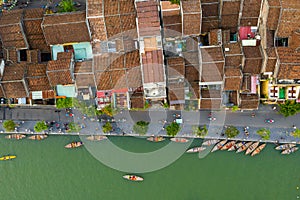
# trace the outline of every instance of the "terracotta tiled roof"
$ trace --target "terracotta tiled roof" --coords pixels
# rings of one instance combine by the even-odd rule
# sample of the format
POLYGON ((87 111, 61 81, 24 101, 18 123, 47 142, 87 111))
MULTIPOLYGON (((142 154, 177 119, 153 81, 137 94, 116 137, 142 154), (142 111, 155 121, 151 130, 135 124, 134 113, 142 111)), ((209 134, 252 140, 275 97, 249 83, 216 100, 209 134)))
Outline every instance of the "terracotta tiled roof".
POLYGON ((57 60, 66 60, 71 61, 69 60, 73 59, 73 53, 71 52, 60 52, 58 53, 57 54, 57 60))
POLYGON ((185 66, 185 78, 190 84, 195 83, 199 85, 199 77, 200 79, 199 72, 199 65, 197 66, 185 66))
POLYGON ((242 60, 243 56, 241 55, 231 56, 231 55, 229 56, 225 56, 225 66, 233 67, 237 67, 241 65, 242 65, 242 60))
POLYGON ((225 68, 225 79, 224 90, 240 90, 241 85, 242 81, 242 74, 240 69, 239 68, 235 68, 229 67, 231 68, 225 68))
POLYGON ((278 75, 278 79, 288 79, 292 80, 295 79, 299 79, 300 75, 300 64, 296 65, 292 64, 281 64, 279 70, 278 75))
POLYGON ((209 82, 222 81, 223 79, 224 71, 223 73, 224 67, 224 63, 203 63, 202 65, 201 82, 209 82))
POLYGON ((111 90, 113 88, 111 80, 110 72, 109 71, 105 71, 103 72, 96 72, 96 78, 97 90, 111 90))
POLYGON ((299 51, 300 45, 300 29, 298 30, 293 32, 289 39, 289 47, 292 48, 297 51, 298 49, 299 51))
POLYGON ((214 3, 216 4, 203 4, 201 5, 202 11, 202 17, 204 18, 211 17, 215 17, 219 15, 219 3, 214 3))
POLYGON ((5 81, 13 81, 22 80, 24 78, 26 71, 26 65, 24 64, 13 64, 15 65, 7 66, 5 67, 4 72, 2 78, 2 82, 5 81))
POLYGON ((209 62, 213 62, 224 61, 223 51, 221 47, 211 47, 207 48, 200 48, 201 52, 201 59, 203 63, 209 62))
POLYGON ((233 14, 235 15, 222 15, 221 20, 221 27, 224 28, 229 28, 233 30, 236 30, 238 26, 238 14, 233 14))
POLYGON ((28 96, 27 92, 25 88, 27 86, 25 86, 23 81, 17 81, 13 82, 2 82, 2 86, 5 93, 5 97, 8 98, 21 98, 26 97, 28 96))
POLYGON ((257 109, 259 104, 259 99, 258 95, 254 94, 241 94, 240 97, 241 101, 240 106, 241 109, 257 109))
POLYGON ((127 77, 127 84, 128 88, 137 88, 142 86, 142 75, 140 66, 132 68, 131 68, 127 70, 126 69, 127 77))
POLYGON ((134 108, 144 108, 144 98, 143 93, 142 91, 136 92, 138 91, 134 91, 132 95, 130 97, 131 107, 134 108))
POLYGON ((66 43, 77 42, 85 42, 90 41, 90 37, 85 17, 86 16, 85 12, 73 12, 71 13, 64 13, 48 15, 45 16, 42 25, 43 30, 46 41, 48 45, 62 44, 66 43))
POLYGON ((243 92, 247 92, 247 93, 251 91, 251 76, 248 74, 244 74, 242 84, 242 88, 241 88, 243 92))
POLYGON ((92 73, 84 73, 86 74, 79 73, 74 75, 75 79, 75 83, 77 87, 77 88, 88 87, 88 86, 95 87, 95 85, 94 74, 92 73))
MULTIPOLYGON (((296 9, 290 9, 291 7, 282 10, 280 19, 279 20, 279 25, 277 31, 277 37, 284 37, 282 38, 288 37, 296 30, 298 30, 300 26, 300 8, 296 9)), ((298 3, 299 5, 299 2, 298 3)))
POLYGON ((182 28, 182 33, 185 35, 199 35, 201 32, 201 12, 202 12, 200 0, 184 0, 182 1, 181 1, 183 17, 182 28))
POLYGON ((36 63, 40 62, 40 51, 37 49, 33 50, 28 50, 26 51, 27 57, 27 62, 32 63, 36 63))
POLYGON ((170 37, 181 36, 182 34, 182 25, 180 9, 179 5, 175 4, 172 4, 168 1, 161 1, 162 9, 162 18, 164 27, 164 31, 165 37, 170 37))
POLYGON ((214 89, 209 90, 205 89, 201 89, 201 98, 221 98, 221 91, 219 90, 212 90, 214 89))
POLYGON ((170 89, 169 87, 168 93, 168 97, 171 105, 175 104, 179 104, 179 101, 182 102, 185 100, 184 88, 182 87, 183 88, 174 89, 170 89))
POLYGON ((185 74, 185 66, 184 59, 181 57, 171 57, 167 59, 168 75, 169 78, 172 77, 184 76, 185 74))
POLYGON ((278 56, 280 61, 280 63, 295 63, 300 64, 300 52, 295 52, 294 49, 285 47, 277 47, 278 56))
POLYGON ((270 6, 280 6, 281 4, 280 5, 280 0, 268 0, 269 7, 270 6))
POLYGON ((265 72, 273 72, 274 74, 275 67, 277 60, 276 52, 275 48, 267 48, 266 50, 267 58, 266 58, 267 60, 265 72))
POLYGON ((267 29, 272 30, 276 30, 277 28, 280 15, 280 11, 281 11, 280 7, 270 7, 269 10, 267 21, 267 29))
POLYGON ((225 77, 240 77, 241 79, 242 75, 240 68, 234 67, 226 67, 225 70, 225 77))
POLYGON ((65 70, 65 69, 69 70, 70 68, 70 61, 68 60, 52 60, 48 62, 47 67, 47 71, 54 71, 65 70))
POLYGON ((44 9, 42 8, 35 8, 31 9, 24 9, 24 20, 29 19, 42 19, 44 15, 44 9))
POLYGON ((241 44, 240 42, 237 42, 233 43, 228 43, 223 45, 225 49, 226 48, 229 48, 229 51, 225 51, 224 54, 226 55, 230 55, 235 54, 242 55, 242 51, 241 44))
POLYGON ((52 61, 54 60, 50 61, 49 61, 47 65, 47 75, 49 79, 50 84, 53 86, 59 85, 63 85, 72 84, 73 82, 71 73, 70 68, 70 61, 68 60, 58 60, 52 61))
POLYGON ((242 9, 242 15, 241 19, 240 26, 257 26, 259 14, 260 14, 261 2, 263 0, 254 0, 252 1, 244 1, 242 9))
POLYGON ((240 10, 240 0, 236 0, 234 1, 223 1, 223 5, 221 9, 222 9, 222 18, 225 15, 234 15, 239 14, 240 10))
POLYGON ((81 62, 77 62, 75 63, 74 72, 75 74, 79 73, 77 74, 82 73, 92 73, 93 71, 92 65, 92 61, 85 61, 81 62))
POLYGON ((26 78, 26 79, 28 83, 29 92, 30 91, 44 91, 51 90, 51 87, 48 79, 47 76, 42 76, 44 77, 34 77, 26 78))
POLYGON ((3 88, 1 84, 0 86, 0 97, 5 97, 3 90, 3 88))
POLYGON ((103 0, 88 0, 87 3, 87 15, 88 17, 99 16, 103 16, 103 0))
POLYGON ((204 33, 209 32, 210 30, 219 28, 219 19, 217 17, 214 17, 210 18, 202 19, 202 21, 201 32, 204 33))
POLYGON ((7 51, 7 55, 5 56, 7 56, 7 60, 9 60, 15 63, 19 61, 18 60, 17 50, 13 48, 12 49, 8 49, 7 51))
POLYGON ((219 109, 221 105, 221 99, 201 99, 200 102, 200 109, 219 109))
POLYGON ((284 47, 278 47, 277 50, 280 64, 279 67, 278 76, 277 74, 278 79, 299 79, 300 75, 300 52, 297 52, 293 50, 295 49, 284 47))
POLYGON ((23 10, 15 10, 11 11, 2 13, 2 15, 0 19, 0 34, 4 49, 5 48, 28 48, 27 42, 21 22, 23 17, 22 12, 23 14, 23 10))
POLYGON ((130 52, 129 52, 125 54, 125 68, 130 68, 138 66, 140 66, 140 61, 139 50, 135 50, 130 52))
POLYGON ((91 33, 93 40, 100 40, 102 41, 107 39, 106 28, 105 29, 104 17, 100 17, 98 18, 90 18, 88 19, 91 33))
POLYGON ((143 65, 142 70, 143 68, 144 83, 151 83, 160 82, 164 82, 164 74, 163 65, 162 50, 156 50, 152 51, 148 51, 142 54, 142 61, 143 65))
POLYGON ((183 52, 183 56, 185 59, 185 63, 188 65, 193 65, 197 66, 199 65, 198 52, 183 52))
POLYGON ((34 77, 45 76, 46 78, 46 72, 47 64, 28 64, 27 67, 27 77, 34 77))
POLYGON ((243 71, 245 73, 258 74, 261 72, 262 62, 262 57, 259 46, 254 47, 244 46, 243 49, 245 57, 245 65, 243 71))
POLYGON ((222 33, 221 29, 214 29, 210 31, 209 34, 209 44, 210 46, 217 45, 221 44, 222 40, 222 36, 221 38, 217 37, 222 34, 222 33), (220 44, 219 42, 220 39, 220 44))
POLYGON ((146 1, 136 2, 136 7, 138 20, 139 34, 141 36, 152 36, 156 35, 159 36, 160 34, 160 23, 158 9, 158 4, 156 0, 149 0, 151 1, 146 1))

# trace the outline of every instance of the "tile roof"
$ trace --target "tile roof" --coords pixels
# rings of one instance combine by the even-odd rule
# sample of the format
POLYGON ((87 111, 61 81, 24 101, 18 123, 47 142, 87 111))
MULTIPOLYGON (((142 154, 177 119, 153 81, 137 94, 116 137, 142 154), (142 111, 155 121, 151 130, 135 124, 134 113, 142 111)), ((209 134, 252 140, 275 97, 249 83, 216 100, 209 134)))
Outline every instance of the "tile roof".
MULTIPOLYGON (((300 26, 300 8, 294 9, 289 9, 292 7, 289 7, 289 8, 281 10, 281 16, 279 20, 279 25, 277 31, 277 37, 284 37, 282 38, 288 37, 296 30, 298 30, 300 26)), ((298 3, 299 5, 299 2, 298 3)))
POLYGON ((248 74, 244 74, 243 77, 242 84, 242 88, 240 89, 244 92, 248 92, 247 93, 251 91, 251 76, 248 74))
POLYGON ((240 94, 241 103, 240 104, 240 108, 243 109, 257 109, 259 105, 259 99, 258 95, 254 94, 240 94))
POLYGON ((33 50, 26 50, 27 58, 27 62, 30 63, 36 63, 40 62, 40 51, 37 49, 33 50))
POLYGON ((47 44, 50 45, 61 44, 75 42, 85 42, 90 41, 90 37, 87 25, 86 18, 85 20, 86 15, 85 12, 73 12, 69 13, 62 13, 56 14, 46 15, 42 23, 42 27, 47 44))
POLYGON ((262 63, 262 57, 259 46, 253 47, 245 46, 244 45, 243 50, 245 57, 245 63, 243 71, 245 73, 257 74, 261 73, 262 63))
POLYGON ((127 84, 128 88, 137 88, 142 86, 142 75, 140 66, 132 68, 131 68, 127 70, 126 69, 127 79, 127 84))
POLYGON ((224 90, 240 90, 242 81, 242 74, 240 69, 239 68, 235 68, 229 67, 231 68, 225 68, 225 79, 224 90))
POLYGON ((2 82, 2 86, 5 93, 5 97, 8 98, 20 98, 27 97, 28 95, 28 94, 23 81, 16 81, 14 82, 2 82))
POLYGON ((220 39, 219 35, 220 37, 222 33, 222 30, 220 29, 212 29, 214 30, 210 30, 209 35, 209 44, 210 46, 217 45, 221 44, 222 42, 222 36, 220 39))
POLYGON ((88 18, 91 34, 93 40, 101 40, 99 41, 107 40, 106 28, 105 26, 104 17, 101 17, 97 18, 88 18))
POLYGON ((225 56, 225 66, 233 67, 237 67, 243 64, 243 60, 242 62, 243 57, 242 55, 238 55, 234 56, 230 55, 231 56, 225 56))
POLYGON ((14 64, 10 66, 6 66, 4 69, 3 75, 1 81, 14 81, 23 80, 26 72, 26 65, 24 64, 14 64))
POLYGON ((142 66, 143 72, 143 79, 144 83, 149 83, 164 82, 164 76, 162 50, 156 50, 152 51, 147 51, 144 53, 142 53, 142 58, 143 68, 142 66))
POLYGON ((243 1, 242 10, 242 15, 240 23, 240 26, 257 26, 259 14, 260 14, 261 2, 263 0, 253 0, 251 1, 243 1))
POLYGON ((97 90, 111 90, 113 88, 111 80, 110 72, 108 71, 104 71, 102 72, 96 72, 96 80, 97 90))
POLYGON ((73 59, 73 53, 71 52, 61 52, 57 53, 57 60, 68 60, 69 61, 73 59))
POLYGON ((220 90, 216 90, 212 89, 211 90, 205 89, 201 89, 201 96, 202 100, 204 98, 221 98, 221 92, 220 90))
POLYGON ((51 87, 48 79, 47 76, 42 76, 44 77, 30 77, 26 78, 26 79, 28 83, 29 92, 30 91, 45 91, 53 89, 51 87))
POLYGON ((0 86, 0 97, 5 97, 3 90, 3 88, 1 84, 0 86))
POLYGON ((236 30, 238 26, 238 18, 239 18, 238 14, 233 14, 235 15, 222 15, 221 20, 221 27, 225 29, 228 28, 232 28, 232 30, 236 30))
POLYGON ((210 82, 221 81, 223 80, 224 72, 224 63, 203 63, 201 69, 201 82, 210 82))
POLYGON ((130 96, 131 108, 144 108, 145 103, 144 100, 144 96, 142 91, 134 91, 130 96))
POLYGON ((211 47, 207 48, 200 48, 201 54, 201 59, 203 63, 210 62, 215 62, 222 61, 220 62, 224 61, 223 51, 221 47, 211 47))
POLYGON ((70 60, 52 60, 48 62, 47 67, 47 71, 58 71, 67 69, 68 71, 70 68, 70 60))
POLYGON ((112 85, 114 89, 118 89, 127 88, 127 83, 126 70, 122 69, 118 70, 114 70, 110 71, 111 75, 111 77, 112 85))
POLYGON ((85 61, 81 62, 76 62, 75 65, 74 70, 74 74, 78 74, 83 73, 81 74, 88 73, 93 73, 93 70, 92 61, 85 61))
POLYGON ((182 14, 183 18, 182 25, 182 31, 183 35, 199 35, 201 32, 201 24, 202 16, 201 18, 202 12, 200 1, 201 0, 183 0, 182 2, 181 0, 182 10, 182 14))
POLYGON ((184 88, 183 86, 182 88, 172 89, 169 88, 168 92, 168 96, 170 103, 170 105, 179 104, 181 104, 178 102, 184 102, 185 99, 184 88))
POLYGON ((17 50, 13 48, 14 49, 8 49, 7 54, 7 60, 9 60, 15 63, 18 62, 18 57, 17 50))
POLYGON ((295 79, 299 79, 300 75, 300 64, 297 65, 293 64, 280 64, 280 66, 277 78, 280 79, 288 79, 292 80, 295 79))
POLYGON ((241 18, 240 22, 240 26, 257 26, 258 20, 258 18, 241 18))
POLYGON ((189 83, 190 84, 195 83, 199 85, 199 77, 200 79, 199 72, 199 66, 198 64, 198 68, 197 68, 193 66, 185 66, 185 78, 189 83))
POLYGON ((176 9, 180 9, 180 6, 177 4, 173 4, 169 1, 162 1, 160 2, 161 4, 161 10, 164 11, 172 10, 176 9))
POLYGON ((225 70, 225 77, 242 77, 242 74, 240 68, 236 67, 226 67, 225 70))
POLYGON ((173 77, 177 77, 180 76, 184 77, 185 73, 185 66, 184 59, 181 57, 170 57, 168 58, 167 59, 167 64, 168 76, 169 78, 173 77))
POLYGON ((70 61, 68 60, 52 60, 48 62, 47 67, 47 72, 46 72, 49 79, 50 84, 53 86, 59 85, 63 85, 72 84, 73 82, 72 76, 70 68, 70 61))
POLYGON ((181 16, 180 9, 179 5, 175 4, 172 4, 168 1, 161 1, 162 9, 162 18, 164 29, 165 38, 166 37, 172 37, 181 36, 182 34, 182 20, 181 16))
POLYGON ((277 28, 280 15, 281 10, 280 7, 270 7, 268 12, 267 23, 266 25, 267 29, 272 30, 276 30, 277 28))
POLYGON ((87 0, 87 15, 88 17, 103 16, 103 0, 87 0))
POLYGON ((299 79, 300 75, 300 52, 294 51, 294 49, 286 47, 278 47, 277 50, 279 61, 279 68, 277 78, 280 79, 299 79))
POLYGON ((223 1, 223 5, 221 9, 222 11, 222 18, 225 15, 234 15, 239 14, 240 10, 240 0, 236 0, 234 1, 223 1))
POLYGON ((211 17, 215 17, 219 15, 219 3, 211 4, 203 4, 202 2, 201 6, 202 10, 202 17, 204 18, 211 17))
POLYGON ((280 0, 268 0, 269 7, 270 6, 281 6, 280 0))
POLYGON ((228 66, 237 67, 241 65, 242 65, 243 54, 242 52, 241 43, 239 42, 235 42, 237 43, 228 43, 223 45, 224 49, 226 49, 226 51, 224 51, 225 57, 225 66, 228 66))
POLYGON ((24 20, 31 19, 42 19, 44 15, 44 9, 42 8, 34 8, 30 9, 24 9, 24 20))
POLYGON ((23 15, 23 10, 15 10, 11 11, 2 13, 2 15, 0 18, 0 34, 2 42, 4 48, 28 48, 28 44, 25 36, 22 24, 23 15))
POLYGON ((46 78, 46 72, 47 64, 40 64, 34 63, 36 64, 28 64, 27 67, 27 72, 26 77, 34 77, 45 76, 46 78))
POLYGON ((300 52, 298 52, 294 51, 294 49, 286 47, 277 47, 278 59, 279 57, 280 63, 291 63, 300 64, 300 52))
POLYGON ((296 32, 295 30, 289 38, 289 42, 288 40, 289 46, 289 47, 294 49, 294 50, 298 51, 300 47, 300 30, 297 30, 296 32))
POLYGON ((221 105, 221 99, 201 99, 200 102, 200 109, 219 109, 221 105))
POLYGON ((92 86, 90 87, 95 87, 96 83, 95 85, 94 74, 92 73, 88 73, 90 74, 86 73, 82 74, 83 73, 79 73, 74 75, 75 81, 75 85, 76 83, 77 88, 87 87, 92 86))
POLYGON ((219 19, 215 17, 210 18, 202 19, 202 21, 201 32, 204 33, 209 32, 210 30, 219 28, 219 19))

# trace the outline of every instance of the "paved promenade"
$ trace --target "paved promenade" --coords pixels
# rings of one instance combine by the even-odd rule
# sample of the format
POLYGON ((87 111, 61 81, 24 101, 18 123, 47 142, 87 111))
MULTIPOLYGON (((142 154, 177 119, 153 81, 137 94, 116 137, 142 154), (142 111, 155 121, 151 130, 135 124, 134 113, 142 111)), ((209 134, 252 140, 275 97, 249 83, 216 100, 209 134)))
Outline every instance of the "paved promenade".
MULTIPOLYGON (((278 114, 278 112, 273 110, 271 106, 264 106, 262 105, 258 111, 255 111, 255 117, 251 117, 252 112, 248 111, 241 112, 241 111, 234 112, 228 111, 216 111, 211 114, 217 119, 213 122, 208 120, 209 111, 192 112, 182 111, 184 112, 160 110, 140 111, 141 112, 134 111, 130 112, 125 110, 114 117, 113 126, 114 130, 110 135, 135 135, 132 131, 132 127, 136 121, 142 120, 150 122, 148 133, 150 135, 166 135, 165 126, 174 120, 173 113, 180 114, 184 122, 182 125, 181 132, 177 135, 187 137, 194 137, 191 130, 193 125, 202 125, 207 124, 209 132, 206 138, 225 138, 224 131, 227 126, 232 125, 236 127, 240 130, 240 134, 234 139, 243 140, 259 140, 260 136, 255 133, 259 128, 267 128, 271 130, 271 136, 269 142, 273 142, 277 141, 281 143, 286 142, 300 142, 300 139, 292 137, 290 134, 294 130, 293 125, 300 127, 299 115, 293 116, 286 118, 278 114), (269 118, 274 119, 276 123, 268 124, 263 121, 269 118), (249 127, 248 131, 250 135, 246 136, 244 132, 244 127, 249 127)), ((108 118, 95 119, 97 118, 87 118, 81 115, 77 110, 73 110, 71 115, 64 110, 59 110, 51 106, 49 107, 17 107, 13 108, 1 107, 0 112, 0 117, 1 121, 11 119, 18 123, 18 127, 15 132, 30 134, 34 133, 34 126, 37 121, 43 120, 49 123, 52 122, 52 128, 46 132, 49 134, 73 134, 78 135, 103 134, 102 130, 102 126, 108 118), (70 122, 77 122, 82 128, 79 133, 66 133, 63 126, 70 122)), ((0 126, 0 131, 4 133, 2 126, 0 126)))

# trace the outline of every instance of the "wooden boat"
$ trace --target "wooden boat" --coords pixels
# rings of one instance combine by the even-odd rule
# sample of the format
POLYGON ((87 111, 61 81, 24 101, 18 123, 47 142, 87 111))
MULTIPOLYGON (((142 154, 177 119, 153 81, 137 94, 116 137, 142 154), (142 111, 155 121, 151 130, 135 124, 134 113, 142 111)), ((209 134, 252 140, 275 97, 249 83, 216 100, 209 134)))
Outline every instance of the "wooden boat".
POLYGON ((66 145, 65 148, 76 148, 81 146, 84 144, 80 141, 78 142, 73 142, 66 145))
POLYGON ((155 142, 160 142, 166 139, 161 136, 154 136, 156 137, 151 137, 147 138, 148 141, 155 142))
POLYGON ((246 150, 250 145, 252 145, 253 142, 248 142, 244 144, 235 152, 238 153, 239 153, 246 150))
POLYGON ((100 141, 105 140, 108 138, 106 136, 100 135, 91 135, 92 136, 88 136, 86 139, 90 141, 100 141))
POLYGON ((202 145, 208 146, 213 145, 219 142, 221 140, 215 139, 211 139, 213 140, 208 140, 202 143, 202 145))
POLYGON ((281 152, 281 154, 283 154, 287 155, 296 151, 300 148, 296 147, 291 147, 293 148, 286 149, 281 152))
POLYGON ((245 155, 247 155, 251 153, 258 147, 259 143, 260 142, 256 142, 254 143, 250 146, 249 147, 246 152, 245 155))
POLYGON ((237 143, 228 149, 228 151, 234 151, 238 149, 244 144, 246 143, 244 142, 240 142, 238 143, 237 143))
POLYGON ((6 155, 2 157, 1 156, 0 161, 11 160, 16 158, 16 156, 14 155, 6 155))
POLYGON ((229 142, 220 149, 222 150, 227 150, 233 146, 235 145, 236 141, 231 141, 229 142))
POLYGON ((185 152, 189 153, 194 153, 203 151, 207 148, 202 146, 200 147, 195 147, 190 149, 185 152))
POLYGON ((188 139, 184 138, 171 138, 170 140, 174 142, 181 143, 185 143, 189 141, 188 139))
POLYGON ((28 138, 28 139, 35 140, 42 140, 48 137, 47 135, 33 135, 29 137, 28 138))
POLYGON ((228 140, 223 140, 221 141, 215 145, 213 149, 210 151, 213 152, 219 150, 224 146, 227 141, 228 140))
POLYGON ((128 180, 137 182, 138 181, 143 181, 144 179, 142 177, 134 175, 124 175, 123 178, 128 180))
POLYGON ((5 136, 6 139, 14 139, 18 140, 22 139, 26 137, 26 135, 20 134, 13 134, 5 136))
POLYGON ((278 150, 282 150, 289 149, 296 146, 296 144, 283 144, 278 146, 274 149, 278 150))
POLYGON ((266 144, 264 144, 266 143, 262 144, 255 149, 252 153, 251 156, 254 156, 258 154, 265 148, 266 144))

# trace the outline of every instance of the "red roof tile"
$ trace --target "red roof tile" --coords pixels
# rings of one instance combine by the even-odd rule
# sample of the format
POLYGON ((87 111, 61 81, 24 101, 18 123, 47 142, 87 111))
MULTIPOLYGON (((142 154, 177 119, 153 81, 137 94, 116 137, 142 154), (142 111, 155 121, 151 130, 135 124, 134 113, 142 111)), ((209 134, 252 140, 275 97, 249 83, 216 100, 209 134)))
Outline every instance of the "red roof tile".
POLYGON ((280 15, 280 11, 281 11, 280 7, 270 7, 269 10, 267 21, 267 29, 272 30, 276 30, 277 28, 280 15))
POLYGON ((88 0, 87 3, 87 15, 88 17, 99 16, 103 16, 103 0, 88 0))
POLYGON ((201 59, 203 63, 208 62, 213 62, 224 61, 223 51, 221 47, 211 47, 207 48, 200 48, 201 52, 201 59))
POLYGON ((257 109, 259 105, 259 99, 258 95, 254 94, 241 94, 240 97, 241 101, 240 108, 243 109, 257 109))
POLYGON ((200 109, 219 109, 221 105, 221 99, 201 99, 200 102, 200 109))
POLYGON ((201 9, 201 5, 199 0, 187 0, 189 1, 183 0, 185 1, 181 1, 182 7, 183 18, 182 27, 182 33, 185 35, 199 35, 201 32, 201 14, 202 10, 201 9))
POLYGON ((221 81, 223 80, 224 70, 224 63, 222 62, 220 63, 203 63, 202 65, 201 78, 201 82, 210 82, 221 81))
POLYGON ((294 31, 299 29, 300 25, 300 8, 296 10, 294 9, 283 9, 281 13, 281 16, 279 21, 279 25, 277 31, 277 37, 289 37, 294 31))
POLYGON ((142 66, 144 78, 144 83, 151 83, 160 82, 164 82, 164 76, 162 52, 161 50, 155 50, 153 51, 148 51, 142 54, 142 58, 143 68, 142 66))

